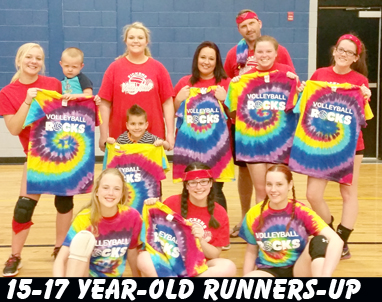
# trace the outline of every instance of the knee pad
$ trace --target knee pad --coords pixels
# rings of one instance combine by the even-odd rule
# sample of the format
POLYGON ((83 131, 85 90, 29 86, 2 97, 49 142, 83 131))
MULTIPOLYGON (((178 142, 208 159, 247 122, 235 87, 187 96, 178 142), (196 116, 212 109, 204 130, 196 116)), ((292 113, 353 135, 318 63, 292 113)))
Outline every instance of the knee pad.
POLYGON ((325 236, 319 235, 314 237, 310 240, 309 247, 309 253, 311 257, 312 261, 313 260, 317 258, 324 258, 326 254, 327 244, 328 246, 328 241, 325 236))
POLYGON ((69 258, 78 260, 84 262, 88 262, 92 253, 93 250, 96 243, 96 240, 94 236, 91 232, 84 230, 85 231, 81 231, 75 235, 71 242, 69 249, 69 258))
POLYGON ((72 210, 74 206, 73 201, 73 196, 55 196, 55 206, 59 214, 65 214, 72 210))
POLYGON ((35 208, 37 203, 37 201, 29 198, 27 197, 19 197, 14 210, 14 220, 18 223, 26 223, 30 222, 35 208))

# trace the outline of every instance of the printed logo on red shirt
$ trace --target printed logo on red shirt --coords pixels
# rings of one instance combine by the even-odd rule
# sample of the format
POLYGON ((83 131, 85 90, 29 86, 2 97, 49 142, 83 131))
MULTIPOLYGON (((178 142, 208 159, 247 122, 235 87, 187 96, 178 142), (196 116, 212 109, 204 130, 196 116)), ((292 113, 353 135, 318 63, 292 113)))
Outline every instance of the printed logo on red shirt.
POLYGON ((133 73, 128 76, 129 80, 126 82, 121 84, 122 92, 123 93, 133 95, 137 94, 139 92, 147 92, 153 89, 154 85, 153 81, 151 79, 147 79, 147 75, 143 73, 139 72, 134 72, 136 73, 133 73))

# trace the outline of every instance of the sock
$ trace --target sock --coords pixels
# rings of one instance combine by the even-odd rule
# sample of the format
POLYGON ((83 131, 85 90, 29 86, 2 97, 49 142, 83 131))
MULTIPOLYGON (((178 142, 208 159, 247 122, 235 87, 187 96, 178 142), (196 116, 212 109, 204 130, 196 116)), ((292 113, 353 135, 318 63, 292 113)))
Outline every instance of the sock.
POLYGON ((344 242, 344 245, 346 245, 349 237, 350 237, 350 235, 353 230, 351 230, 345 227, 341 224, 339 224, 337 228, 337 233, 344 242))

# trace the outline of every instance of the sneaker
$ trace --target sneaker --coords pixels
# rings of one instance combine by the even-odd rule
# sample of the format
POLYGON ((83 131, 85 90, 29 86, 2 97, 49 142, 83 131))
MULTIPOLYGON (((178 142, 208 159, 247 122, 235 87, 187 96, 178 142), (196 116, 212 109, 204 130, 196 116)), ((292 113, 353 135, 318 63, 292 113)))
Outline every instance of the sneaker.
POLYGON ((341 256, 341 260, 345 260, 351 258, 351 256, 349 248, 347 244, 345 244, 343 248, 342 254, 341 256))
POLYGON ((55 260, 59 252, 61 247, 55 247, 52 254, 50 255, 54 257, 55 260))
POLYGON ((227 245, 222 247, 222 249, 223 251, 228 250, 230 249, 231 245, 229 244, 227 245))
POLYGON ((12 254, 6 262, 3 271, 3 276, 6 277, 12 277, 17 275, 19 271, 20 268, 22 267, 21 258, 16 256, 12 254))

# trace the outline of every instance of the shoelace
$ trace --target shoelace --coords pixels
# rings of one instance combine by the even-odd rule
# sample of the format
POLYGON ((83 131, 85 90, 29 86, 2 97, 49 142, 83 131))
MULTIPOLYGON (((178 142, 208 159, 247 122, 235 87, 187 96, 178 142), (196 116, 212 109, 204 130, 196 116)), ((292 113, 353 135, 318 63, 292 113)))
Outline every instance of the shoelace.
POLYGON ((17 256, 13 256, 13 255, 6 261, 5 265, 8 266, 10 266, 19 259, 17 256))

